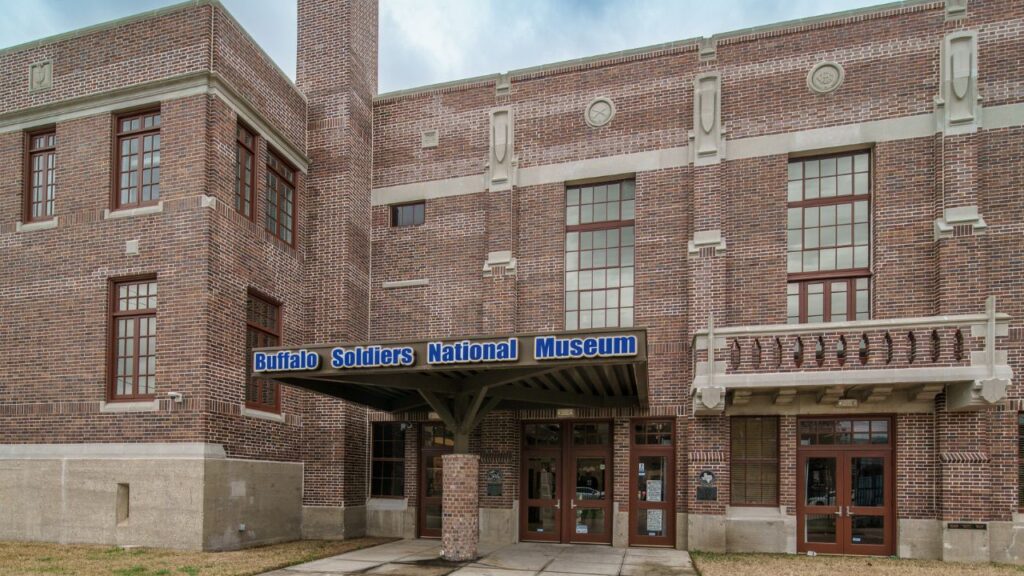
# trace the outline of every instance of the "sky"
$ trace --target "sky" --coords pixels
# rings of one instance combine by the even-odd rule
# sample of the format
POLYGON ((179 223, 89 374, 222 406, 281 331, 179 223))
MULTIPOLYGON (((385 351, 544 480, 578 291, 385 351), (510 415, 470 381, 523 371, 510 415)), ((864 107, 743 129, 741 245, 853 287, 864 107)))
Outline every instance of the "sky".
MULTIPOLYGON (((379 93, 387 92, 689 38, 877 4, 885 0, 380 0, 379 25, 379 93)), ((0 48, 6 47, 176 3, 176 0, 0 0, 0 48)), ((296 0, 220 0, 290 78, 295 79, 296 0)))

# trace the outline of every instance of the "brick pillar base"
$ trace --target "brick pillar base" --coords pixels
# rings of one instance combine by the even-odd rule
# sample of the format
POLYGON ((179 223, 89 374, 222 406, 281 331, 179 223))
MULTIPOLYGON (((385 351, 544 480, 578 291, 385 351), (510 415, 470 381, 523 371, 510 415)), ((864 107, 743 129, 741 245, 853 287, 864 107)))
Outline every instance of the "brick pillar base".
POLYGON ((451 561, 462 561, 475 560, 477 556, 479 537, 479 501, 477 485, 479 464, 479 456, 471 454, 448 454, 442 456, 443 470, 442 558, 451 561))

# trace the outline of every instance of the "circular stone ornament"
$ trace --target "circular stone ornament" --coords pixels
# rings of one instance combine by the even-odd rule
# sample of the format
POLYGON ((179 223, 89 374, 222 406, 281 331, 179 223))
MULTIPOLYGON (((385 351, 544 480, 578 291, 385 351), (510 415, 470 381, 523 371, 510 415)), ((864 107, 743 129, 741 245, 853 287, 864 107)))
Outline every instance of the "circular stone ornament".
POLYGON ((825 94, 836 90, 842 83, 845 77, 845 72, 842 66, 838 62, 825 61, 817 64, 812 67, 807 76, 807 84, 811 91, 818 94, 825 94))
POLYGON ((588 126, 595 128, 603 126, 609 123, 615 115, 615 106, 612 100, 606 97, 598 97, 593 100, 587 105, 584 115, 585 120, 588 126))

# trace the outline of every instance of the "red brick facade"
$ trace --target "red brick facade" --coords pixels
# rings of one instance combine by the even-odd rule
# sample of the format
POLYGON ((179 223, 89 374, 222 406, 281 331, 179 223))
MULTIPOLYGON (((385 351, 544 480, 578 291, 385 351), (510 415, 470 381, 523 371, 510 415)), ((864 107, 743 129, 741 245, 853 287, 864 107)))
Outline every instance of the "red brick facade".
MULTIPOLYGON (((871 151, 871 318, 898 324, 800 335, 804 356, 794 361, 795 332, 710 341, 723 376, 971 367, 988 342, 967 323, 905 327, 909 318, 983 314, 988 296, 1011 318, 994 343, 1015 375, 1003 401, 975 412, 947 410, 947 393, 938 389, 921 405, 884 398, 877 411, 765 406, 760 413, 779 416, 778 502, 788 523, 797 513, 799 421, 802 417, 865 413, 893 415, 896 477, 894 520, 1012 522, 1018 505, 1018 419, 1024 363, 1024 161, 1024 89, 1021 66, 1024 6, 1011 0, 972 0, 963 15, 949 2, 917 2, 717 36, 711 51, 695 40, 458 83, 376 96, 377 10, 373 0, 299 0, 298 81, 293 85, 216 1, 184 4, 104 27, 0 51, 0 349, 0 443, 8 445, 96 443, 202 443, 222 445, 228 458, 302 463, 302 505, 347 514, 368 505, 369 420, 426 421, 426 412, 387 414, 282 385, 280 414, 253 414, 245 408, 246 297, 252 290, 280 304, 285 347, 320 342, 373 342, 564 330, 565 183, 632 177, 636 188, 635 326, 647 328, 648 404, 628 410, 576 409, 575 418, 613 419, 613 497, 618 515, 630 512, 631 419, 650 415, 674 419, 675 545, 742 550, 725 528, 719 540, 700 540, 696 517, 729 517, 730 507, 730 417, 759 412, 727 397, 722 413, 703 414, 692 387, 708 368, 708 330, 783 325, 787 318, 787 166, 791 158, 857 149, 871 151), (156 275, 160 286, 156 410, 109 413, 109 282, 141 274, 156 275), (156 104, 161 109, 161 211, 122 218, 112 212, 114 114, 156 104), (977 31, 975 85, 982 99, 970 131, 945 126, 935 100, 944 93, 941 59, 947 34, 977 31), (57 131, 56 228, 32 229, 22 223, 27 185, 25 132, 52 125, 57 131), (295 245, 274 238, 264 228, 268 150, 295 164, 295 245), (513 188, 488 192, 490 112, 506 106, 514 112, 513 188), (710 71, 720 75, 720 139, 712 159, 695 152, 704 129, 695 123, 694 80, 710 71), (257 133, 254 218, 235 212, 235 129, 240 121, 257 133), (819 62, 836 62, 845 70, 841 86, 824 94, 808 87, 808 72, 819 62), (425 200, 424 225, 392 227, 391 204, 425 200), (583 110, 597 96, 613 100, 616 114, 606 126, 589 127, 583 110), (982 216, 937 238, 937 220, 965 206, 982 216), (29 90, 29 68, 50 61, 53 87, 29 90), (697 477, 708 470, 717 477, 717 500, 697 500, 697 477), (700 234, 715 232, 725 241, 690 248, 700 234), (423 147, 422 132, 437 130, 438 146, 423 147), (857 358, 861 334, 871 341, 867 360, 857 358), (939 357, 931 359, 931 330, 940 335, 939 357), (843 363, 835 353, 841 334, 849 348, 843 363), (494 255, 508 252, 513 261, 487 265, 494 255), (734 367, 726 350, 735 342, 740 352, 734 367), (920 358, 910 359, 910 332, 920 358), (816 364, 817 336, 826 351, 816 364), (895 341, 888 361, 885 334, 895 341)), ((508 516, 521 499, 521 421, 556 420, 552 409, 491 413, 473 435, 470 450, 480 456, 475 493, 458 497, 508 516), (501 495, 486 493, 490 471, 501 473, 501 495)), ((405 507, 416 511, 421 493, 420 435, 414 425, 406 435, 405 507)), ((630 527, 608 517, 617 545, 630 544, 630 527)), ((367 520, 348 520, 329 536, 360 534, 367 520)), ((990 558, 1013 562, 1017 552, 995 553, 990 558)))

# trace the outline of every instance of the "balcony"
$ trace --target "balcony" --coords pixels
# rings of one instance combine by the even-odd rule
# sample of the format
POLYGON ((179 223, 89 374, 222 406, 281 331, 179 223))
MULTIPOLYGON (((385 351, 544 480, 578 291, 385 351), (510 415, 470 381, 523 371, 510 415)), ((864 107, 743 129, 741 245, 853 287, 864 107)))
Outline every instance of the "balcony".
POLYGON ((885 402, 909 403, 924 411, 931 410, 935 396, 945 391, 948 411, 976 410, 996 405, 1005 399, 1013 374, 1007 360, 1007 351, 999 347, 1000 339, 1008 336, 1010 316, 995 311, 995 297, 988 298, 984 313, 976 314, 808 324, 792 324, 715 328, 709 318, 708 327, 694 335, 694 378, 691 389, 695 414, 719 414, 727 409, 741 411, 745 407, 792 406, 799 409, 875 405, 885 402))

